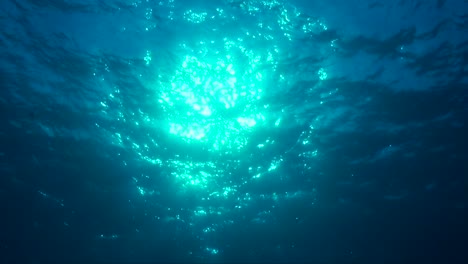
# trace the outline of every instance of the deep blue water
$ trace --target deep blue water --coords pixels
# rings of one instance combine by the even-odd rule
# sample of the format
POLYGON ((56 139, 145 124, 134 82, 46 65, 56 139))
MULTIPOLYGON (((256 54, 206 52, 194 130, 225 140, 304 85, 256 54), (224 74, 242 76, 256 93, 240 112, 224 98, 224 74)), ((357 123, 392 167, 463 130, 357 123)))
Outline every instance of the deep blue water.
POLYGON ((468 2, 460 0, 433 0, 367 1, 347 0, 291 1, 221 0, 209 1, 169 0, 153 1, 3 0, 0 4, 0 202, 0 263, 137 263, 199 262, 220 263, 258 262, 271 263, 465 263, 468 259, 467 193, 468 187, 468 26, 468 2))

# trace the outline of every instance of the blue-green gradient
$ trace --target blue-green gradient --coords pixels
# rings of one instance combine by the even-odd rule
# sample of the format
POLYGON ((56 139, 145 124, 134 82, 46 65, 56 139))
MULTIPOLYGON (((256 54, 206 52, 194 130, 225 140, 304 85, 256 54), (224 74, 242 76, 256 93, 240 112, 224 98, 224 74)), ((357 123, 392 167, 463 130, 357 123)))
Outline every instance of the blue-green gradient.
POLYGON ((291 262, 304 263, 464 263, 455 256, 466 257, 467 232, 466 219, 467 153, 467 49, 466 4, 461 1, 257 0, 39 0, 4 0, 0 2, 0 142, 0 218, 0 263, 98 262, 199 263, 291 262))

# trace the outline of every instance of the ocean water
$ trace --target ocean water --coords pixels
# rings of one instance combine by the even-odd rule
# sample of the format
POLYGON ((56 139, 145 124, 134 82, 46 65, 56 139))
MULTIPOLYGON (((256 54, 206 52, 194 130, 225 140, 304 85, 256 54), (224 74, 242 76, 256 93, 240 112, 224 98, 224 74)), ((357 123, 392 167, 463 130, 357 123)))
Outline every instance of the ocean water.
POLYGON ((0 2, 0 202, 0 263, 385 263, 465 263, 468 259, 467 193, 468 181, 468 54, 468 2, 460 0, 402 0, 398 1, 306 0, 159 0, 4 0, 0 2))

